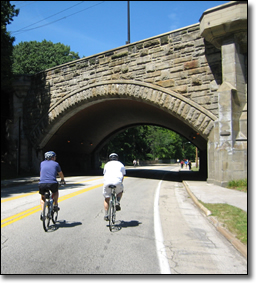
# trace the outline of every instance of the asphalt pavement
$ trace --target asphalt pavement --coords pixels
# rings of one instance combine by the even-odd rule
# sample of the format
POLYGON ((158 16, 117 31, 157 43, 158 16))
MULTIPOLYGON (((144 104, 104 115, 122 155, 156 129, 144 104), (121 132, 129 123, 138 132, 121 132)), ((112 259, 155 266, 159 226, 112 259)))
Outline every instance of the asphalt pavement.
MULTIPOLYGON (((209 220, 216 228, 220 233, 224 235, 243 256, 247 257, 247 246, 243 244, 234 236, 215 218, 211 216, 211 212, 200 203, 200 201, 207 203, 217 203, 228 204, 234 206, 243 210, 247 212, 247 193, 235 190, 233 190, 223 187, 212 184, 210 184, 205 181, 183 181, 184 186, 194 202, 201 210, 209 220)), ((1 180, 1 188, 24 184, 32 183, 36 183, 39 181, 39 177, 26 177, 22 178, 18 178, 6 180, 1 180)), ((184 169, 181 171, 185 171, 184 169)))

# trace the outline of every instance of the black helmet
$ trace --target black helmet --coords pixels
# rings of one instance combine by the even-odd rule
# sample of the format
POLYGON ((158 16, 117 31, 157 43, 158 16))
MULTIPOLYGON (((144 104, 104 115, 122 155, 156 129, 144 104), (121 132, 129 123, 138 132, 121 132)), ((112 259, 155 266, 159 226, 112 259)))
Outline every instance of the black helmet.
POLYGON ((118 155, 116 153, 112 153, 109 155, 109 159, 112 160, 118 160, 118 155))

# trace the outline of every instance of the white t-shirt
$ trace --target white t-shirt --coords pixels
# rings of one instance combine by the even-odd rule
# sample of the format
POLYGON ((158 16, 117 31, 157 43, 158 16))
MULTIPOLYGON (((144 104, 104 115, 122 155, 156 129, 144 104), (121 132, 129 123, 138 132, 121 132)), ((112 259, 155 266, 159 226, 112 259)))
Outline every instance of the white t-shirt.
POLYGON ((125 167, 124 166, 121 162, 112 160, 105 164, 104 171, 103 170, 104 178, 104 184, 117 184, 122 182, 123 178, 123 177, 126 173, 125 167))

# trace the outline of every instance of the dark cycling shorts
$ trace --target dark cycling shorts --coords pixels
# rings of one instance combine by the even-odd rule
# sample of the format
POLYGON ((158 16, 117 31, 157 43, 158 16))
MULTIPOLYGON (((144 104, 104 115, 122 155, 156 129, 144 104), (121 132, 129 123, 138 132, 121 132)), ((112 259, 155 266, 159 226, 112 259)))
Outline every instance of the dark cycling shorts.
POLYGON ((47 190, 51 190, 52 193, 56 193, 58 190, 58 183, 40 183, 39 186, 39 194, 44 195, 46 189, 47 190))

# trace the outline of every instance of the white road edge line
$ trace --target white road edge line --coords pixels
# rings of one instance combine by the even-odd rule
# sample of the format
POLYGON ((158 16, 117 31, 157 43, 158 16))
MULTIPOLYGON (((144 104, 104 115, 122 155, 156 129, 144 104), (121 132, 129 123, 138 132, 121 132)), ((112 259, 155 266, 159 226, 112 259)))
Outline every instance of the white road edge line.
POLYGON ((157 250, 157 254, 159 262, 161 274, 171 274, 171 272, 166 253, 164 243, 163 235, 162 231, 161 224, 159 209, 159 197, 162 180, 161 180, 158 185, 157 189, 156 190, 154 201, 154 229, 156 245, 157 250))

